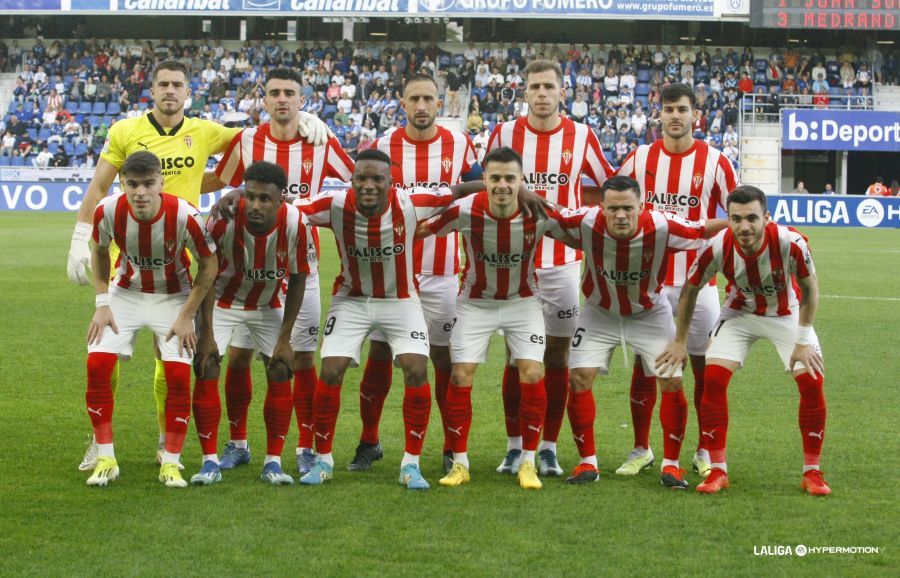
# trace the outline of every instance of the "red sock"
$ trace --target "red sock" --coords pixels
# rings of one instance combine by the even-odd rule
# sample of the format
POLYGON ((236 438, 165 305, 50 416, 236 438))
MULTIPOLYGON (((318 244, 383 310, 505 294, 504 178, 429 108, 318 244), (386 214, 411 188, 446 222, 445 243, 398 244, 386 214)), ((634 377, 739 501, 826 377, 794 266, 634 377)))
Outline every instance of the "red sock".
POLYGON ((467 451, 467 440, 472 420, 471 387, 463 388, 451 385, 448 389, 447 394, 448 422, 446 429, 447 435, 451 436, 451 448, 454 453, 463 453, 467 451))
POLYGON ((574 440, 578 449, 580 457, 584 458, 596 455, 594 432, 594 423, 596 415, 596 406, 592 389, 582 391, 570 392, 567 405, 568 409, 568 414, 574 440))
POLYGON ((547 402, 544 424, 543 441, 556 442, 565 416, 566 405, 569 388, 569 373, 568 368, 557 368, 547 367, 545 373, 545 387, 547 402))
POLYGON ((519 383, 519 377, 517 368, 505 365, 502 384, 502 391, 503 405, 505 417, 505 424, 508 437, 517 437, 522 436, 519 421, 520 392, 519 383))
POLYGON ((657 398, 657 388, 655 376, 648 376, 644 374, 642 363, 636 363, 633 367, 630 394, 630 403, 634 432, 634 447, 650 448, 649 435, 655 405, 657 398))
POLYGON ((696 356, 691 360, 691 366, 694 379, 694 390, 693 401, 697 418, 698 430, 698 442, 697 446, 698 450, 705 448, 705 442, 701 433, 703 430, 703 424, 700 419, 701 407, 705 381, 704 382, 705 364, 695 364, 693 360, 696 356))
POLYGON ((117 360, 117 355, 112 353, 90 352, 87 358, 87 384, 85 397, 88 414, 92 424, 97 444, 108 444, 113 442, 112 418, 114 403, 110 380, 117 360))
POLYGON ((293 404, 295 409, 299 436, 297 447, 312 448, 314 439, 313 402, 317 379, 316 368, 294 370, 294 376, 293 404))
MULTIPOLYGON (((520 383, 521 396, 519 424, 521 424, 523 441, 523 451, 536 451, 541 438, 541 432, 544 418, 547 411, 548 401, 544 379, 532 384, 520 383)), ((548 438, 545 433, 544 439, 548 438)))
POLYGON ((181 454, 191 413, 190 386, 191 366, 187 363, 163 361, 167 388, 167 394, 165 408, 166 423, 165 446, 165 451, 174 454, 181 454))
POLYGON ((451 449, 451 439, 446 428, 449 424, 447 416, 447 404, 446 400, 450 379, 450 371, 435 367, 435 400, 438 406, 442 425, 442 430, 444 433, 444 440, 443 453, 451 449))
POLYGON ((221 416, 221 405, 218 387, 218 379, 208 379, 195 379, 193 402, 193 410, 195 421, 195 425, 203 455, 217 454, 217 443, 218 429, 221 416))
POLYGON ((688 409, 688 404, 682 389, 675 392, 662 392, 660 411, 660 418, 664 439, 664 459, 678 461, 686 428, 688 409))
POLYGON ((290 380, 282 381, 275 381, 269 380, 264 406, 264 420, 266 425, 267 443, 266 455, 281 456, 291 420, 293 407, 293 399, 290 380))
POLYGON ((704 438, 712 463, 726 463, 726 448, 728 424, 729 420, 728 411, 727 388, 732 375, 731 371, 719 365, 706 365, 704 378, 705 386, 701 409, 702 421, 704 425, 701 434, 704 438))
POLYGON ((319 378, 316 387, 314 397, 314 416, 316 449, 317 453, 331 453, 336 424, 340 406, 341 385, 327 385, 319 378))
POLYGON ((376 359, 369 357, 366 364, 365 371, 360 386, 360 412, 362 423, 362 432, 359 440, 363 443, 374 445, 379 442, 379 425, 386 397, 390 389, 393 373, 393 363, 391 359, 386 360, 376 359))
POLYGON ((226 405, 230 431, 230 439, 235 440, 247 440, 247 420, 248 410, 252 397, 252 381, 250 368, 234 368, 228 367, 226 370, 225 385, 226 405))
POLYGON ((818 466, 823 443, 826 421, 826 403, 823 390, 824 378, 821 374, 816 374, 815 378, 811 377, 807 372, 795 377, 800 394, 799 415, 799 423, 804 453, 804 466, 818 466))
POLYGON ((418 387, 405 387, 402 411, 404 420, 405 438, 405 452, 415 456, 421 454, 430 416, 432 400, 430 384, 426 383, 418 387))

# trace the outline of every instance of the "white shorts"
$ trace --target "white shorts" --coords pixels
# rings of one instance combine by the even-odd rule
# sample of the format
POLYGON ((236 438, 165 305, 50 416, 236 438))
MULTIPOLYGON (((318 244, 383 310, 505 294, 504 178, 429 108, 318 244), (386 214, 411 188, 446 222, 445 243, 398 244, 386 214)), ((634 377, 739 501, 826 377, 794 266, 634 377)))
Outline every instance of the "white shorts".
POLYGON ((540 304, 536 296, 508 301, 481 299, 459 299, 456 306, 457 320, 452 332, 450 350, 452 363, 481 363, 485 361, 492 334, 498 330, 502 330, 509 350, 511 360, 526 359, 543 363, 545 344, 545 328, 540 304))
MULTIPOLYGON (((687 350, 690 355, 701 356, 705 355, 709 340, 709 334, 719 317, 721 309, 717 287, 708 285, 699 290, 695 310, 689 328, 687 343, 687 350)), ((671 306, 673 314, 677 313, 677 306, 683 286, 664 286, 662 293, 668 300, 671 306)))
POLYGON ((227 309, 216 306, 213 315, 213 328, 214 336, 220 355, 224 355, 229 345, 256 350, 263 355, 271 357, 275 347, 281 327, 283 316, 283 308, 267 308, 254 310, 232 309, 227 309), (237 345, 234 340, 239 334, 249 338, 245 345, 237 345))
POLYGON ((636 354, 641 356, 644 374, 667 378, 681 377, 681 367, 668 374, 659 374, 655 368, 655 360, 664 350, 676 333, 671 309, 666 299, 658 299, 652 309, 633 315, 625 316, 603 310, 587 303, 580 312, 569 355, 569 365, 570 369, 593 367, 597 367, 602 375, 608 372, 610 360, 617 346, 624 344, 631 346, 636 354))
POLYGON ((119 331, 116 335, 109 326, 105 328, 99 343, 88 346, 88 352, 98 352, 113 353, 126 360, 132 358, 135 341, 139 330, 145 327, 153 331, 163 361, 172 361, 192 364, 193 357, 186 354, 182 355, 178 353, 179 344, 177 338, 165 341, 167 335, 187 300, 187 295, 151 294, 111 288, 110 295, 110 309, 119 331))
MULTIPOLYGON (((318 345, 318 335, 321 312, 321 304, 319 292, 319 275, 312 275, 307 278, 303 303, 292 330, 291 342, 293 352, 315 352, 318 345)), ((254 349, 254 343, 247 328, 242 326, 236 328, 232 336, 230 345, 237 348, 254 349)))
MULTIPOLYGON (((459 290, 459 276, 429 275, 419 274, 417 278, 419 298, 427 326, 430 344, 447 347, 450 343, 450 335, 456 319, 456 301, 459 290)), ((374 341, 387 341, 382 331, 375 330, 368 337, 374 341)))
MULTIPOLYGON (((796 344, 799 321, 798 314, 781 317, 771 317, 735 312, 726 309, 712 330, 709 347, 706 353, 706 359, 722 359, 736 362, 742 365, 753 343, 759 339, 769 340, 774 346, 787 372, 805 368, 802 364, 798 364, 793 368, 789 367, 790 358, 796 344)), ((816 335, 813 330, 812 341, 816 352, 822 355, 822 351, 816 335)))
POLYGON ((354 367, 358 365, 361 347, 367 336, 374 329, 380 330, 385 336, 394 356, 411 353, 429 356, 428 332, 421 306, 417 298, 403 299, 393 299, 358 297, 333 297, 322 331, 323 339, 320 357, 348 357, 352 359, 354 367))
POLYGON ((571 338, 574 332, 579 312, 581 261, 555 267, 535 270, 536 274, 546 333, 550 336, 571 338))

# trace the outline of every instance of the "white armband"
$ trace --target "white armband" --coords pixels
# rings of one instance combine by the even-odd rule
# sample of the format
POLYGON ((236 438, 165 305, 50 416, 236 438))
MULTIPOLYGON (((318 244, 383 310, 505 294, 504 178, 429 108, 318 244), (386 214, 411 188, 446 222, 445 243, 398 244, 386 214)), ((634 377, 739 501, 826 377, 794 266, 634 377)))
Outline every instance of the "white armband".
POLYGON ((798 334, 796 344, 805 346, 812 344, 813 330, 813 326, 799 326, 798 330, 798 334))
POLYGON ((109 307, 110 303, 110 297, 109 293, 102 293, 95 296, 95 308, 105 307, 109 307))

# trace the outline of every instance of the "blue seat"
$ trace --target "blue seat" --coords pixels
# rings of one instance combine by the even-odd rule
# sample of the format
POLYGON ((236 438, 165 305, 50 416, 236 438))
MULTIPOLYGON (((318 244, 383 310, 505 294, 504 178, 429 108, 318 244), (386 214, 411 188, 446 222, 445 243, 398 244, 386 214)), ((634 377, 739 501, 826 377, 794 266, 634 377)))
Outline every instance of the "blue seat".
POLYGON ((101 101, 102 102, 94 102, 92 110, 92 114, 97 115, 101 115, 106 113, 106 107, 107 109, 106 103, 101 101))
POLYGON ((87 154, 88 150, 87 146, 84 142, 80 142, 76 145, 75 150, 75 156, 84 156, 87 154))
POLYGON ((646 95, 637 95, 634 100, 637 102, 641 103, 642 106, 644 110, 648 110, 649 108, 649 97, 646 95))
POLYGON ((767 68, 767 61, 764 59, 756 59, 754 63, 755 69, 760 72, 764 72, 767 68))
POLYGON ((646 69, 642 69, 638 68, 636 79, 638 83, 648 83, 650 80, 650 71, 646 69))
POLYGON ((70 114, 75 115, 78 111, 78 103, 74 101, 69 101, 65 103, 65 108, 70 114))
POLYGON ((106 112, 109 115, 119 115, 121 111, 120 106, 118 102, 112 102, 107 105, 106 112))
POLYGON ((63 82, 68 88, 73 82, 73 75, 68 74, 63 76, 63 82))
POLYGON ((3 155, 5 156, 0 156, 0 166, 9 166, 11 161, 11 157, 7 156, 3 155))
POLYGON ((38 133, 38 138, 39 138, 46 141, 51 135, 51 131, 47 128, 41 128, 38 133))
POLYGON ((638 82, 635 87, 635 96, 644 96, 648 95, 650 91, 650 87, 648 83, 642 82, 638 82))
POLYGON ((8 113, 10 114, 14 114, 19 104, 20 103, 16 100, 12 100, 9 104, 8 109, 8 113))
POLYGON ((146 110, 149 107, 149 103, 145 102, 139 102, 138 105, 138 109, 142 111, 146 110))
POLYGON ((50 153, 55 155, 58 152, 59 148, 59 144, 56 142, 51 142, 53 143, 48 143, 48 149, 50 153))
POLYGON ((92 110, 92 106, 90 102, 85 101, 81 102, 78 108, 78 113, 81 114, 87 115, 91 114, 92 110))
POLYGON ((69 156, 73 155, 75 151, 75 147, 74 146, 71 142, 65 141, 64 141, 62 147, 63 145, 63 148, 69 156))
POLYGON ((27 128, 26 131, 32 141, 36 141, 38 136, 37 129, 35 128, 27 128))
POLYGON ((14 156, 16 157, 11 157, 10 164, 10 166, 24 166, 25 162, 24 158, 20 156, 14 156))
POLYGON ((463 54, 454 54, 452 58, 452 61, 455 66, 460 67, 465 63, 465 58, 463 54))
POLYGON ((96 115, 92 115, 88 117, 88 121, 90 125, 94 128, 96 128, 100 126, 101 120, 102 117, 96 115))
POLYGON ((140 96, 141 99, 148 99, 148 101, 151 97, 151 93, 149 89, 142 89, 140 96))

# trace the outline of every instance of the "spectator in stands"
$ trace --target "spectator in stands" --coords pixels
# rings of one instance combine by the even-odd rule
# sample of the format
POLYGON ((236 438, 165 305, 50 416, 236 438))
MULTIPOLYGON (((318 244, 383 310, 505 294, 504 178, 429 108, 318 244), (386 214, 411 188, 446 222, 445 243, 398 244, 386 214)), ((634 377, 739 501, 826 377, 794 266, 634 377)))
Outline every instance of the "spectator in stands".
MULTIPOLYGON (((36 168, 47 168, 53 158, 53 154, 49 153, 49 148, 47 144, 43 144, 40 149, 40 151, 32 161, 32 165, 36 168)), ((27 156, 27 152, 26 154, 22 156, 27 156)))
POLYGON ((2 138, 0 138, 0 156, 14 156, 17 154, 16 139, 17 141, 16 135, 9 130, 6 130, 3 134, 2 138))
POLYGON ((571 118, 577 122, 584 122, 588 114, 588 105, 585 101, 581 92, 576 93, 574 102, 571 103, 571 118))
POLYGON ((897 179, 893 179, 890 186, 891 192, 891 196, 900 196, 900 183, 897 179))
POLYGON ((57 151, 52 157, 48 165, 55 168, 68 167, 70 164, 70 158, 64 146, 60 146, 57 151))
POLYGON ((722 137, 723 147, 729 145, 730 145, 736 148, 739 143, 738 135, 734 130, 733 125, 727 123, 726 129, 722 137))
POLYGON ((834 195, 835 193, 830 183, 826 183, 824 191, 820 194, 825 195, 834 195))
POLYGON ((880 176, 875 179, 875 182, 868 187, 866 193, 867 196, 885 196, 883 197, 891 196, 891 189, 884 185, 884 177, 880 176))
POLYGON ((823 109, 828 108, 830 102, 830 98, 825 88, 820 88, 812 98, 812 103, 815 108, 819 109, 823 109))
MULTIPOLYGON (((740 94, 749 94, 753 92, 754 88, 753 82, 749 75, 745 72, 741 74, 741 78, 737 85, 737 88, 740 94)), ((725 87, 728 87, 727 82, 725 87)))
POLYGON ((469 133, 473 135, 482 129, 485 122, 481 114, 476 100, 470 107, 470 110, 466 126, 469 133))
POLYGON ((857 81, 855 72, 852 66, 848 61, 844 61, 841 66, 840 71, 840 82, 842 87, 846 89, 855 87, 857 81))
POLYGON ((730 144, 725 144, 722 148, 722 153, 732 164, 737 170, 738 167, 738 151, 737 147, 730 144))
POLYGON ((614 152, 614 163, 616 167, 621 166, 629 152, 629 148, 626 135, 619 133, 618 140, 615 145, 614 152))
POLYGON ((810 192, 805 188, 805 184, 802 180, 797 182, 795 189, 790 194, 801 195, 806 195, 810 192))
POLYGON ((826 93, 829 91, 830 87, 826 79, 824 74, 820 73, 814 77, 815 79, 812 85, 812 93, 818 94, 822 92, 826 93))
POLYGON ((868 63, 862 62, 856 76, 856 84, 858 88, 864 88, 868 89, 871 88, 872 79, 870 69, 869 71, 868 63))

